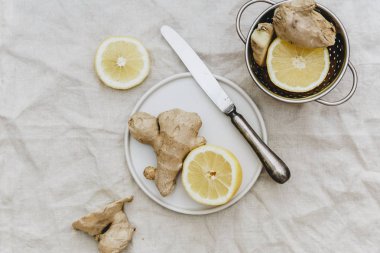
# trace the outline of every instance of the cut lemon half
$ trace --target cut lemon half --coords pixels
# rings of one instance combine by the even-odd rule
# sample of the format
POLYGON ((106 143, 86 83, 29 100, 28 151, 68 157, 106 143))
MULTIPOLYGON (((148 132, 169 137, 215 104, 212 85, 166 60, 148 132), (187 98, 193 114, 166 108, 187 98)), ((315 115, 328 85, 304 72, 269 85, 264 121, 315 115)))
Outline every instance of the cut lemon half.
POLYGON ((117 89, 128 89, 138 85, 147 77, 150 67, 150 62, 148 52, 139 41, 131 37, 110 37, 103 42, 98 48, 95 59, 95 66, 97 74, 103 83, 108 86, 117 89))
POLYGON ((293 92, 306 92, 311 90, 321 84, 327 75, 330 63, 329 58, 329 54, 327 48, 317 48, 313 49, 303 48, 297 46, 280 39, 281 38, 276 38, 269 47, 267 59, 267 68, 271 81, 277 86, 285 90, 293 92))
POLYGON ((182 174, 182 181, 185 189, 192 199, 202 204, 215 206, 224 204, 231 200, 238 190, 242 181, 242 169, 236 157, 229 151, 220 147, 209 145, 205 145, 191 151, 184 162, 182 174))

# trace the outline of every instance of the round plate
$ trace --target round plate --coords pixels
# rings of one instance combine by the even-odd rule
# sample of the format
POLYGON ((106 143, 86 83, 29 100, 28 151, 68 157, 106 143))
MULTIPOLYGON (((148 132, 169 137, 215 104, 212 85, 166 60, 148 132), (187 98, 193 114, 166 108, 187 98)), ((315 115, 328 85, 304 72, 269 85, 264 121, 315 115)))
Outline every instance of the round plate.
MULTIPOLYGON (((179 108, 191 112, 195 112, 199 114, 203 123, 199 133, 200 136, 204 136, 209 144, 218 145, 227 148, 238 158, 243 170, 243 178, 241 186, 238 192, 230 202, 220 206, 207 206, 199 204, 190 198, 185 191, 179 176, 177 179, 177 184, 173 192, 168 197, 162 197, 156 187, 155 183, 146 179, 143 175, 144 168, 150 165, 156 166, 156 157, 153 150, 150 146, 142 144, 131 137, 127 128, 125 134, 125 142, 126 158, 129 169, 134 179, 141 189, 153 200, 164 207, 180 213, 197 215, 213 213, 224 209, 234 204, 248 192, 258 178, 262 168, 262 164, 248 143, 233 125, 228 117, 221 112, 213 103, 198 85, 193 78, 190 73, 182 73, 170 77, 160 82, 145 93, 134 108, 132 114, 139 111, 143 111, 156 116, 160 113, 175 108, 179 108)), ((222 77, 215 76, 223 88, 235 103, 238 110, 252 126, 265 143, 267 142, 267 134, 264 122, 258 108, 244 91, 231 81, 222 77)))

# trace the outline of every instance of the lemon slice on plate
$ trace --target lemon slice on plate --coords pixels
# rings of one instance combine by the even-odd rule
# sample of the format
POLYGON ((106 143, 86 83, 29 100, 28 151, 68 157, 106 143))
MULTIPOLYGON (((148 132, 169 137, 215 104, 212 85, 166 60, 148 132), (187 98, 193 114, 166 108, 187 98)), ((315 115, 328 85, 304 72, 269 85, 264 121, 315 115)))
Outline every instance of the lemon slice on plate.
POLYGON ((236 157, 229 151, 220 147, 209 145, 205 145, 191 151, 184 162, 182 174, 182 181, 185 189, 192 199, 202 204, 215 206, 224 204, 231 200, 238 190, 242 181, 242 169, 236 157))
POLYGON ((328 73, 330 63, 329 58, 329 54, 327 48, 319 48, 311 49, 299 47, 278 38, 273 41, 268 50, 267 63, 267 68, 270 78, 275 85, 285 90, 293 92, 306 92, 311 90, 321 84, 327 75, 328 73))
POLYGON ((139 41, 131 37, 110 37, 103 42, 98 48, 95 59, 95 66, 97 74, 103 83, 108 86, 117 89, 128 89, 138 85, 149 75, 150 63, 148 52, 139 41))

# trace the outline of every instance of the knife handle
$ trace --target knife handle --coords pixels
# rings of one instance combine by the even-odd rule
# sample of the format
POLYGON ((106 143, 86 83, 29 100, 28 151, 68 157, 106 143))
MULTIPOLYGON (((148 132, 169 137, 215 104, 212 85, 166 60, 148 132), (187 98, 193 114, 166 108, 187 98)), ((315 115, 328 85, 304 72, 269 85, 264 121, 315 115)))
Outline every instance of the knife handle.
POLYGON ((260 159, 269 175, 278 183, 282 184, 286 182, 290 177, 290 172, 288 167, 261 139, 241 114, 238 113, 235 107, 228 115, 233 123, 248 142, 260 159))

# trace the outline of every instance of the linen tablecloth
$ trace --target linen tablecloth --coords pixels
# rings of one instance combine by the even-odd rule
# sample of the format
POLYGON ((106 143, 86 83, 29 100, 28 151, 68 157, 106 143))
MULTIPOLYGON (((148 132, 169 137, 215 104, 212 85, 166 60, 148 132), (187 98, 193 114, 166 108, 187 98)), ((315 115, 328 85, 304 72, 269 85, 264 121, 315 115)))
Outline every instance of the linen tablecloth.
MULTIPOLYGON (((235 32, 235 15, 244 1, 229 0, 219 1, 112 0, 70 1, 54 0, 1 0, 0 97, 0 253, 30 252, 97 252, 96 242, 89 236, 70 228, 73 221, 113 200, 132 194, 136 199, 124 208, 130 220, 138 229, 126 252, 282 252, 380 252, 380 31, 380 2, 371 0, 321 0, 320 2, 336 13, 346 27, 351 45, 351 60, 357 69, 360 81, 357 92, 349 102, 337 107, 327 107, 315 102, 299 105, 286 104, 275 100, 263 93, 253 82, 247 71, 244 58, 244 46, 235 32), (287 162, 292 172, 292 179, 284 185, 275 184, 264 171, 250 192, 235 205, 221 212, 204 216, 193 216, 177 214, 154 203, 136 185, 126 165, 124 151, 124 133, 131 110, 142 94, 162 79, 187 70, 161 36, 159 29, 164 24, 170 25, 183 35, 205 61, 213 72, 239 84, 259 106, 267 126, 270 146, 287 162), (116 35, 131 35, 141 40, 148 49, 152 60, 151 74, 142 85, 128 91, 119 91, 104 87, 97 78, 93 66, 94 57, 98 44, 107 37, 116 35)), ((326 99, 332 100, 339 99, 347 93, 353 80, 348 71, 342 82, 326 99)), ((246 32, 257 15, 266 8, 265 4, 259 4, 245 12, 242 28, 246 32)))

